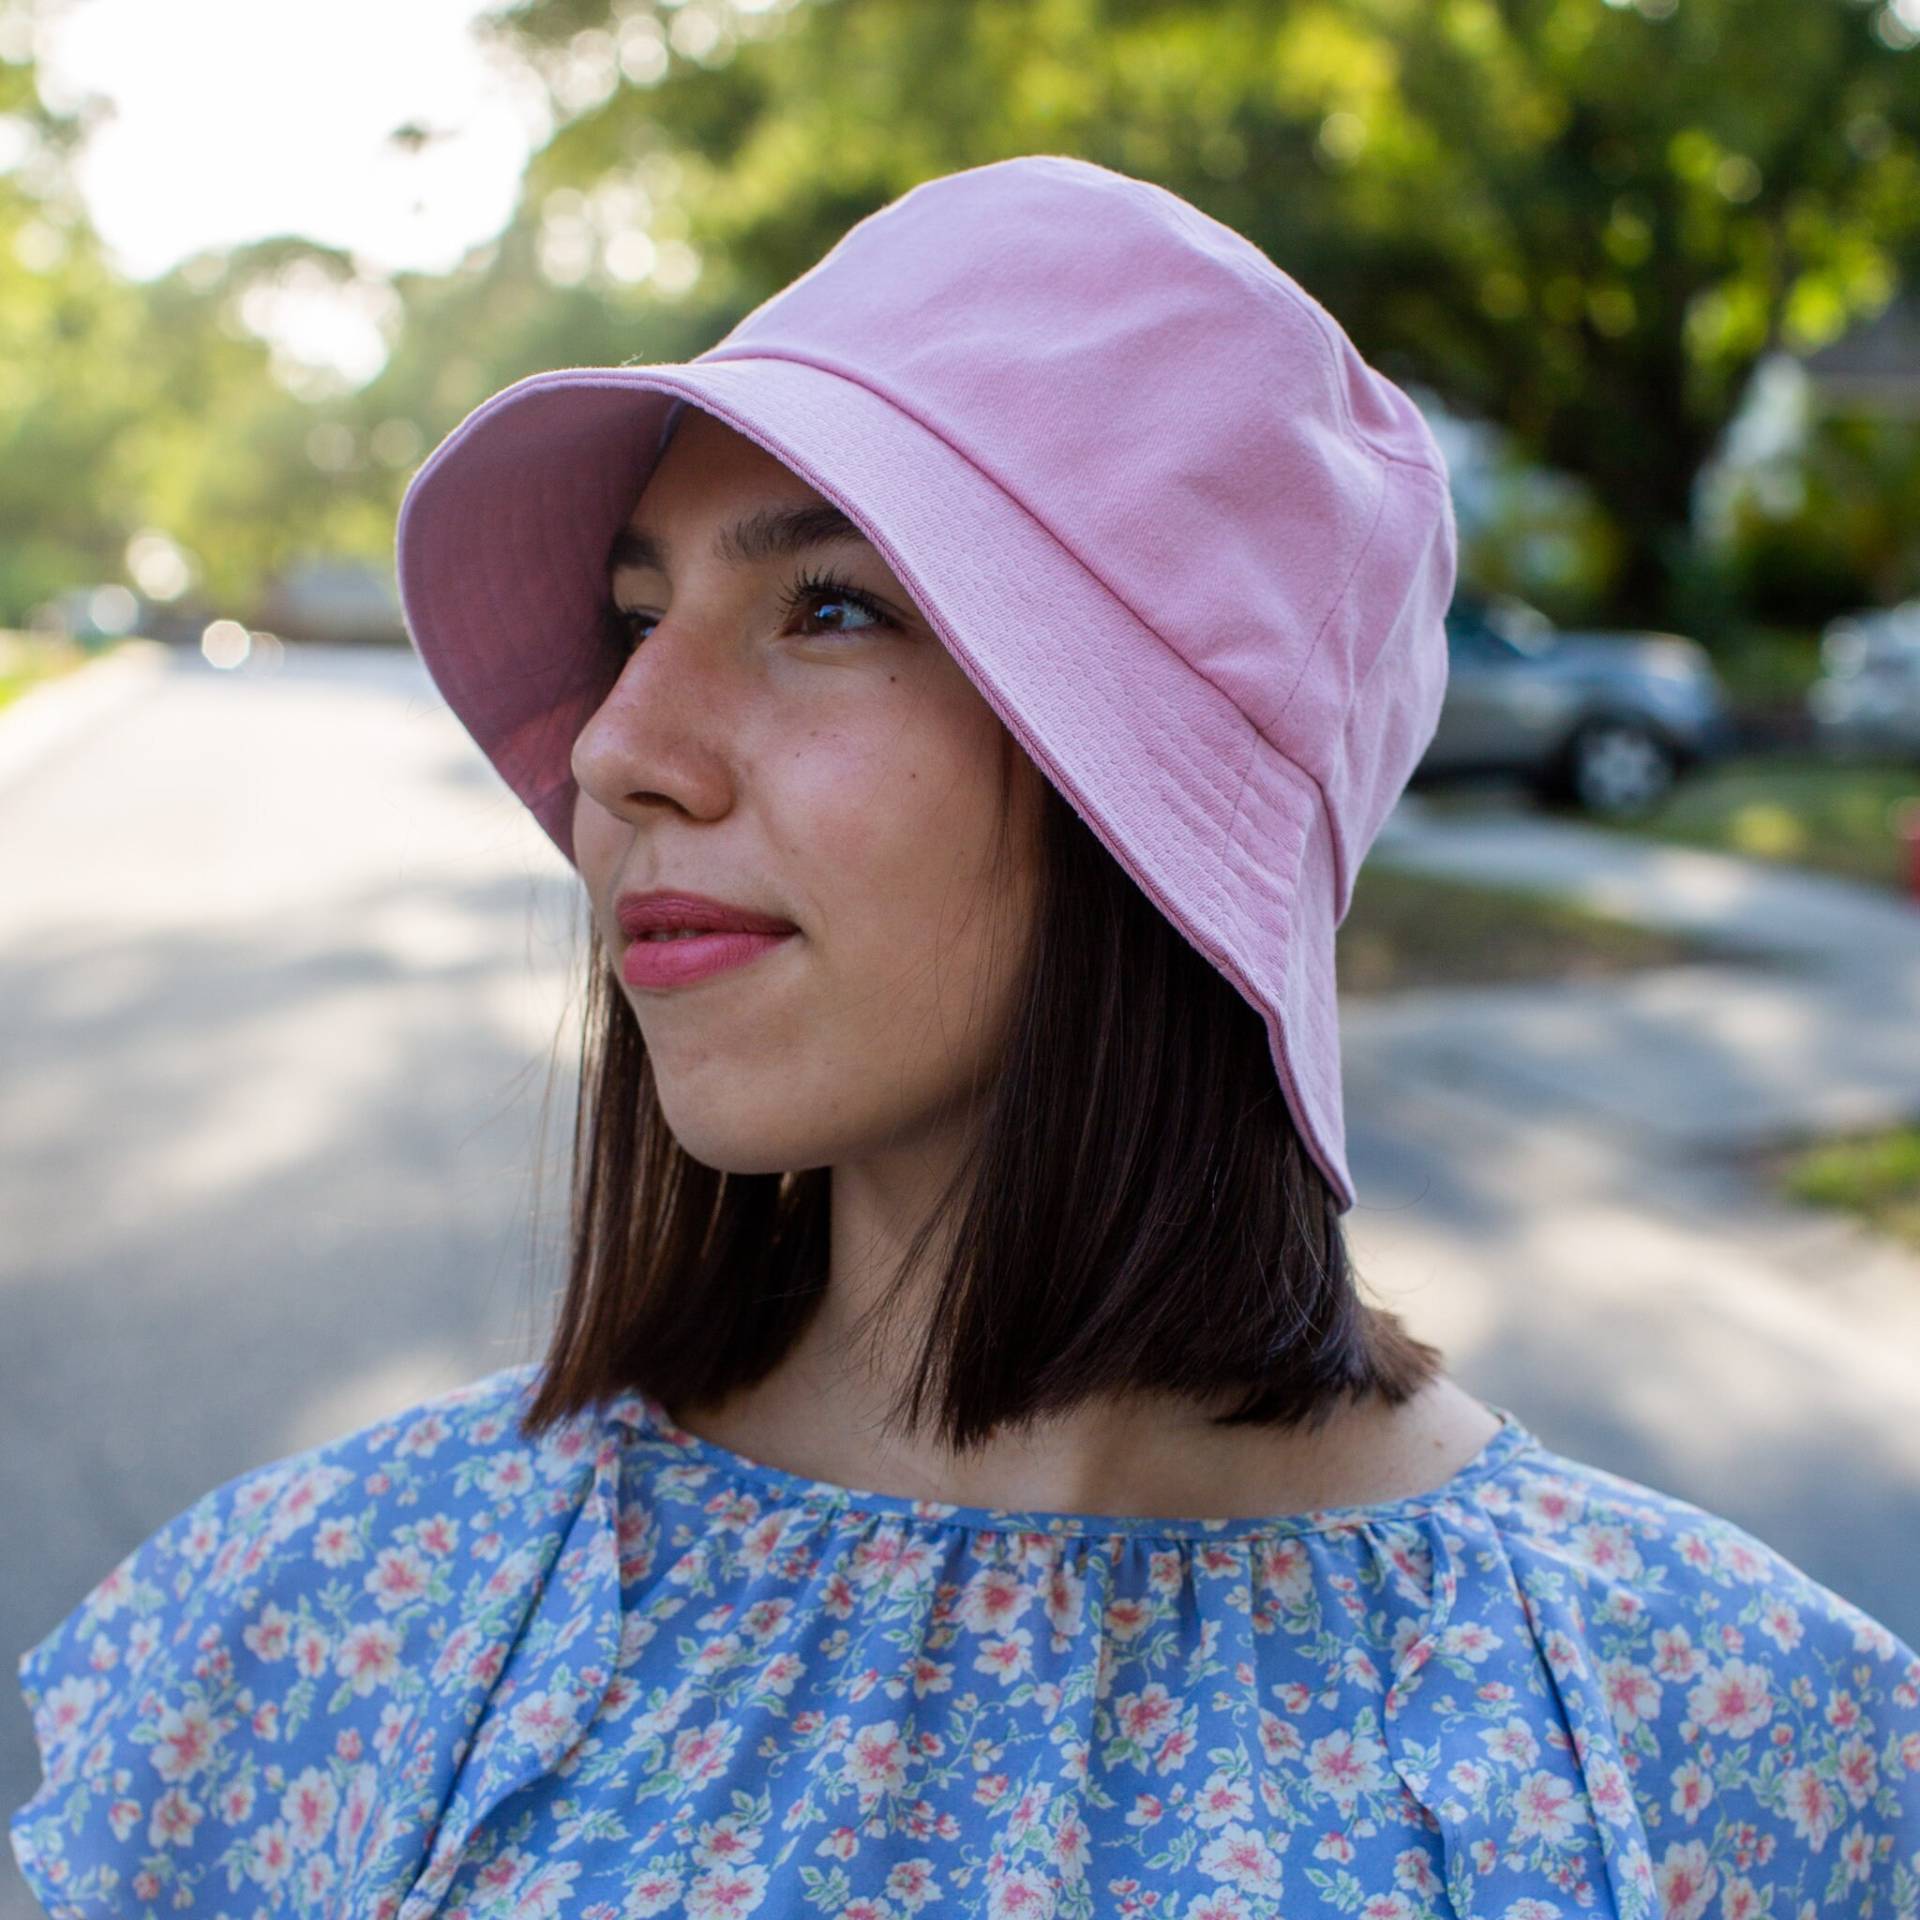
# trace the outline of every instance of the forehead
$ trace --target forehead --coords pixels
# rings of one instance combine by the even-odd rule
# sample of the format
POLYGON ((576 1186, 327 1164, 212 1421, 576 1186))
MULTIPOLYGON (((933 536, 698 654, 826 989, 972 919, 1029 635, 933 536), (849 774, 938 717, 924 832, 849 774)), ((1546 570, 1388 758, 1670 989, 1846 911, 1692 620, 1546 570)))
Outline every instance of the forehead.
MULTIPOLYGON (((712 558, 720 564, 743 567, 778 561, 821 546, 855 544, 872 549, 872 544, 854 521, 836 505, 817 499, 751 509, 715 527, 707 547, 712 558)), ((609 570, 642 569, 670 572, 674 555, 673 544, 646 523, 644 512, 637 509, 633 520, 616 533, 609 554, 609 570)))
POLYGON ((834 543, 871 545, 855 522, 773 452, 717 415, 683 400, 625 528, 615 535, 610 564, 666 571, 675 558, 695 558, 687 548, 709 525, 708 550, 718 563, 745 567, 782 560, 808 548, 834 543))

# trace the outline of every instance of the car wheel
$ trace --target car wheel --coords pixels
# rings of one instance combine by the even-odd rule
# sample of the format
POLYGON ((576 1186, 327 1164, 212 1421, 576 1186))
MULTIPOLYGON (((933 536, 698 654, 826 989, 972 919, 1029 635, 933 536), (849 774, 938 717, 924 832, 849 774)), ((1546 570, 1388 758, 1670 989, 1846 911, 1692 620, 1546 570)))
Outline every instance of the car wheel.
POLYGON ((1564 796, 1592 815, 1611 820, 1643 816, 1659 805, 1671 791, 1678 773, 1677 756, 1661 735, 1644 721, 1624 716, 1598 716, 1580 724, 1569 741, 1563 757, 1561 787, 1564 796))

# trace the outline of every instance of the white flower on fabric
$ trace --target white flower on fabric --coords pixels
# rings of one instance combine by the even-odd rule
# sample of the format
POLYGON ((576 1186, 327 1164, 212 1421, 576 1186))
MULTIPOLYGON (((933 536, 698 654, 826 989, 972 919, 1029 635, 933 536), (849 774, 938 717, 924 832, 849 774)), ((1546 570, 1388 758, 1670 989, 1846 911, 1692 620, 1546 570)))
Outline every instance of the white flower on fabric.
POLYGON ((436 1411, 413 1422, 397 1441, 394 1451, 398 1456, 430 1457, 449 1436, 451 1429, 442 1415, 436 1411))
POLYGON ((966 1583, 955 1609, 955 1617, 961 1625, 976 1633, 1004 1631, 1020 1618, 1035 1597, 1032 1588, 1016 1574, 1004 1568, 990 1565, 978 1569, 966 1583))
POLYGON ((1706 1731, 1739 1740, 1758 1730, 1772 1715, 1774 1708, 1767 1671, 1755 1664, 1733 1660, 1710 1670, 1689 1695, 1689 1715, 1706 1731))
POLYGON ((1484 1661, 1490 1652, 1503 1645, 1504 1641, 1482 1622, 1463 1621, 1448 1626, 1442 1636, 1439 1649, 1442 1653, 1459 1657, 1476 1664, 1484 1661))
POLYGON ((1278 1897, 1281 1887, 1281 1863, 1264 1836, 1254 1829, 1236 1824, 1227 1827, 1200 1850, 1196 1862, 1200 1870, 1252 1896, 1278 1897))
POLYGON ((1715 1791, 1711 1774, 1689 1759, 1675 1770, 1672 1777, 1671 1808, 1691 1825, 1696 1823, 1714 1797, 1715 1791))
POLYGON ((183 1708, 165 1710, 159 1718, 156 1739, 150 1751, 152 1762, 162 1779, 170 1782, 190 1778, 204 1769, 212 1758, 219 1734, 204 1705, 192 1701, 183 1708))
POLYGON ((990 1920, 1045 1920, 1053 1913, 1060 1889, 1039 1868, 1020 1868, 1007 1872, 990 1887, 986 1911, 990 1920))
POLYGON ((203 1806, 191 1798, 183 1787, 168 1788, 155 1802, 148 1830, 149 1844, 157 1848, 164 1845, 184 1846, 189 1843, 204 1813, 203 1806))
POLYGON ((274 1887, 282 1883, 293 1869, 294 1855, 284 1826, 276 1821, 262 1827, 254 1834, 246 1859, 246 1871, 263 1886, 274 1887))
POLYGON ((860 1787, 863 1803, 881 1795, 897 1794, 904 1786, 909 1749, 896 1722, 888 1720, 861 1729, 853 1735, 846 1749, 846 1776, 860 1787))
POLYGON ((1664 1691, 1662 1685, 1647 1666, 1625 1657, 1604 1661, 1599 1668, 1599 1679, 1616 1728, 1624 1734, 1641 1724, 1657 1719, 1664 1691))
POLYGON ((512 1905, 505 1910, 512 1920, 554 1920, 581 1869, 581 1862, 575 1861, 542 1864, 515 1890, 512 1905))
POLYGON ((306 1767, 288 1786, 281 1799, 281 1816, 296 1849, 302 1852, 311 1852, 324 1841, 332 1825, 338 1806, 338 1792, 331 1779, 321 1768, 306 1767))
POLYGON ((275 1538, 282 1539, 313 1521, 322 1507, 355 1477, 347 1468, 338 1465, 316 1464, 304 1469, 292 1478, 275 1506, 269 1529, 275 1538))
POLYGON ((1179 1704, 1162 1683, 1153 1682, 1136 1694, 1124 1694, 1114 1701, 1112 1712, 1115 1726, 1122 1737, 1144 1749, 1151 1749, 1179 1720, 1179 1704))
MULTIPOLYGON (((765 1896, 766 1868, 758 1864, 727 1866, 699 1876, 687 1891, 685 1909, 689 1920, 734 1920, 759 1908, 765 1896)), ((655 1907, 646 1911, 659 1912, 666 1909, 655 1907)))
POLYGON ((1663 1920, 1700 1920, 1718 1880, 1718 1871, 1709 1860, 1706 1845, 1701 1839, 1669 1845, 1663 1860, 1656 1870, 1663 1920))
POLYGON ((577 1713, 578 1701, 545 1689, 525 1695, 511 1710, 510 1723, 514 1735, 532 1747, 549 1762, 564 1753, 578 1736, 577 1713))
POLYGON ((411 1548, 387 1548, 381 1550, 374 1565, 367 1573, 363 1584, 366 1591, 373 1595, 383 1611, 390 1612, 426 1595, 430 1581, 429 1569, 421 1556, 411 1548))
POLYGON ((45 1694, 35 1715, 36 1731, 41 1740, 51 1746, 63 1745, 75 1739, 85 1728, 92 1709, 105 1691, 102 1683, 88 1676, 74 1675, 58 1683, 45 1694))
POLYGON ((525 1450, 511 1450, 495 1455, 483 1471, 476 1475, 476 1484, 495 1499, 507 1499, 526 1491, 535 1483, 532 1458, 525 1450))
POLYGON ((1529 1528, 1551 1532, 1560 1530, 1577 1522, 1584 1514, 1586 1502, 1584 1494, 1561 1477, 1549 1474, 1530 1475, 1519 1501, 1520 1513, 1529 1528))
POLYGON ((357 1529, 350 1520, 331 1518, 322 1521, 316 1530, 312 1547, 313 1554, 320 1564, 333 1568, 362 1557, 364 1552, 357 1529))
POLYGON ((1783 1798, 1796 1834, 1817 1852, 1822 1849, 1841 1811, 1840 1802, 1809 1765, 1787 1770, 1782 1777, 1783 1798))
POLYGON ((1365 1899, 1356 1911, 1356 1920, 1416 1920, 1416 1910, 1401 1893, 1394 1892, 1378 1893, 1365 1899))
POLYGON ((1361 1794, 1378 1792, 1386 1781, 1380 1762, 1386 1757, 1386 1748, 1367 1734, 1339 1728, 1311 1744, 1307 1756, 1308 1775, 1315 1789, 1331 1797, 1343 1813, 1351 1813, 1361 1794))
POLYGON ((100 1621, 110 1620, 132 1597, 134 1588, 130 1557, 118 1565, 96 1584, 85 1603, 91 1617, 100 1621))
POLYGON ((974 1664, 974 1670, 992 1674, 1006 1687, 1033 1671, 1032 1647, 1033 1634, 1023 1626, 999 1639, 984 1642, 974 1664))
POLYGON ((1245 1821, 1253 1814, 1251 1787, 1245 1778, 1237 1778, 1222 1770, 1215 1770, 1202 1785, 1195 1797, 1193 1823, 1203 1830, 1212 1830, 1232 1821, 1245 1821))
POLYGON ((640 1872, 628 1886, 621 1910, 622 1920, 649 1920, 681 1905, 684 1888, 681 1879, 671 1871, 650 1867, 640 1872))
POLYGON ((273 1661, 285 1657, 291 1649, 295 1617, 270 1601, 261 1610, 257 1618, 242 1629, 242 1639, 247 1648, 263 1661, 273 1661))
POLYGON ((1479 1736, 1491 1755, 1517 1766, 1531 1766, 1539 1758, 1540 1746, 1532 1730, 1522 1720, 1510 1720, 1503 1728, 1483 1730, 1479 1736))
POLYGON ((1589 1801, 1594 1812, 1613 1826, 1630 1831, 1638 1825, 1640 1817, 1629 1779, 1623 1767, 1602 1755, 1590 1753, 1585 1763, 1586 1782, 1589 1801))
POLYGON ((377 1686, 389 1684, 399 1672, 399 1654, 403 1637, 398 1629, 386 1623, 372 1622, 350 1628, 341 1641, 334 1659, 334 1670, 351 1681, 355 1695, 366 1696, 377 1686))
POLYGON ((1576 1529, 1570 1536, 1570 1546, 1592 1569, 1614 1579, 1631 1579, 1643 1571, 1643 1561, 1631 1531, 1625 1526, 1594 1522, 1576 1529))
POLYGON ((1515 1794, 1513 1840, 1536 1837, 1551 1845, 1560 1845, 1572 1837, 1576 1825, 1588 1818, 1569 1781, 1546 1770, 1536 1770, 1521 1782, 1515 1794))

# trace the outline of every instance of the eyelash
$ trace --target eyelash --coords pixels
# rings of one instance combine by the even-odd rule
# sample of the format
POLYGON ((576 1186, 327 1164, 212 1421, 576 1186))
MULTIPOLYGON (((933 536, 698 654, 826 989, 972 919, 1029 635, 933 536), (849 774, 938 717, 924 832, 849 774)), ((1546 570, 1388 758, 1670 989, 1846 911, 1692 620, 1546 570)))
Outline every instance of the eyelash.
MULTIPOLYGON (((781 608, 783 618, 791 619, 814 599, 843 600, 869 615, 880 625, 890 627, 898 625, 884 608, 845 578, 831 571, 818 572, 804 569, 784 597, 781 608)), ((624 650, 629 650, 634 643, 633 628, 636 622, 656 617, 610 604, 608 609, 612 641, 624 650)))

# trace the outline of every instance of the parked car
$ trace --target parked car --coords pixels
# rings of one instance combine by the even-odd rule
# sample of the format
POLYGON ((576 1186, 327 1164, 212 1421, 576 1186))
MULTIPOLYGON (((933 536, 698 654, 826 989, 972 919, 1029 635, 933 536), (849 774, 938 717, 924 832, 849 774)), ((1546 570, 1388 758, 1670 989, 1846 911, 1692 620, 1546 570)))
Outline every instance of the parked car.
POLYGON ((1516 596, 1459 589, 1447 616, 1449 680, 1437 731, 1410 784, 1424 786, 1487 776, 1517 777, 1546 805, 1570 805, 1600 817, 1630 818, 1657 807, 1679 779, 1727 753, 1737 736, 1726 691, 1705 648, 1692 639, 1666 633, 1568 631, 1516 596))
POLYGON ((1817 748, 1833 757, 1876 757, 1884 755, 1920 760, 1920 597, 1888 609, 1872 609, 1838 617, 1823 630, 1821 645, 1822 673, 1805 696, 1817 748))
POLYGON ((291 564, 271 582, 262 601, 259 623, 284 639, 335 644, 407 645, 407 631, 391 569, 355 559, 323 558, 291 564))
POLYGON ((34 606, 27 615, 28 630, 62 637, 90 650, 102 648, 133 632, 145 632, 151 611, 150 604, 128 587, 114 582, 71 587, 34 606))

